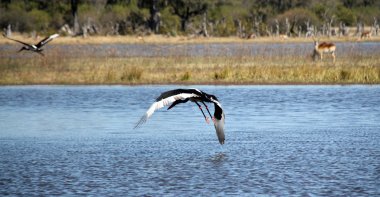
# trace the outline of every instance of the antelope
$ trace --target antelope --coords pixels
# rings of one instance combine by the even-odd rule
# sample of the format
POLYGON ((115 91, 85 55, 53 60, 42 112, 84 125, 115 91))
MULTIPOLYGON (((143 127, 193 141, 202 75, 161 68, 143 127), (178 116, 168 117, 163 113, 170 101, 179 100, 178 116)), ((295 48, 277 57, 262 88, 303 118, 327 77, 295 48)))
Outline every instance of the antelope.
POLYGON ((371 38, 372 31, 365 31, 361 33, 361 38, 360 36, 361 39, 366 38, 371 38))
POLYGON ((144 42, 146 41, 144 39, 143 36, 139 36, 138 35, 137 40, 144 42))
POLYGON ((280 34, 279 37, 281 40, 287 40, 288 38, 289 37, 285 34, 280 34))
POLYGON ((312 39, 314 40, 314 46, 313 55, 314 61, 316 56, 319 56, 321 61, 323 59, 323 55, 324 53, 328 53, 331 54, 332 58, 333 58, 333 62, 335 62, 335 55, 336 45, 333 43, 329 43, 325 42, 319 43, 319 40, 312 39))

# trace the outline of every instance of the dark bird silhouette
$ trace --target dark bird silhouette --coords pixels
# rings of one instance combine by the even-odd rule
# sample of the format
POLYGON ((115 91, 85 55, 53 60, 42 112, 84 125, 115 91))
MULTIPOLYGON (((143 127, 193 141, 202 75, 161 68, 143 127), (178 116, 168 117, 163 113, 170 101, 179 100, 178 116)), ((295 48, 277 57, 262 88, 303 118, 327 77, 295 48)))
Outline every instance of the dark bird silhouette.
POLYGON ((34 45, 30 44, 14 39, 8 37, 4 35, 3 36, 8 39, 22 44, 25 45, 17 52, 20 52, 24 50, 27 50, 35 52, 43 56, 45 55, 41 52, 43 51, 42 47, 55 38, 59 36, 59 34, 54 34, 45 38, 38 43, 34 45))
POLYGON ((223 110, 219 101, 214 95, 208 94, 204 92, 197 89, 175 89, 162 93, 151 106, 145 114, 136 125, 135 128, 139 127, 141 125, 147 121, 149 117, 151 117, 154 111, 164 107, 170 105, 168 110, 172 108, 176 105, 181 103, 185 103, 189 101, 194 102, 198 106, 202 113, 207 123, 209 123, 209 118, 205 114, 201 105, 197 102, 201 102, 205 107, 208 113, 213 120, 219 142, 223 145, 225 140, 224 130, 225 116, 223 110), (213 103, 215 109, 214 116, 212 116, 205 102, 213 103))

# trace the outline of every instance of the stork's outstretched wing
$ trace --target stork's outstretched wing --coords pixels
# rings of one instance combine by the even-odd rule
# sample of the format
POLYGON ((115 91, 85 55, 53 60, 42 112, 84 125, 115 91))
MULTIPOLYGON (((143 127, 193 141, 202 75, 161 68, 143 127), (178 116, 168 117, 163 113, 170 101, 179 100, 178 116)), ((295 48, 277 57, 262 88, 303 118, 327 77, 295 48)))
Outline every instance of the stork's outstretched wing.
POLYGON ((174 90, 166 92, 165 92, 160 95, 161 96, 157 98, 156 102, 154 102, 148 110, 137 123, 134 128, 136 128, 138 127, 147 121, 152 115, 155 111, 159 109, 169 105, 178 100, 184 100, 193 97, 198 97, 200 96, 194 93, 188 92, 183 93, 185 92, 178 90, 172 91, 174 90))
POLYGON ((4 35, 3 36, 8 39, 22 44, 29 47, 36 48, 36 47, 32 45, 18 40, 10 38, 4 35))
POLYGON ((47 37, 42 40, 37 44, 36 45, 37 48, 39 48, 43 46, 55 38, 59 36, 59 34, 55 34, 51 35, 47 37))

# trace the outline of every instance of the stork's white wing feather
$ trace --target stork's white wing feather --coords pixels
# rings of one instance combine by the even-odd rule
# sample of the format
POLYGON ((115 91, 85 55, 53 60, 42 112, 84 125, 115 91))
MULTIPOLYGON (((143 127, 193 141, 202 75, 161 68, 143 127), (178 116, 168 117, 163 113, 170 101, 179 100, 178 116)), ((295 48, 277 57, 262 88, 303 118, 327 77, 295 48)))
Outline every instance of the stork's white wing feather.
POLYGON ((144 123, 152 116, 155 111, 171 104, 177 100, 182 100, 193 97, 199 97, 198 95, 191 93, 179 93, 181 94, 174 95, 153 103, 145 114, 136 125, 135 128, 139 127, 140 125, 144 123))
POLYGON ((55 38, 59 36, 59 34, 54 34, 50 36, 41 41, 39 41, 41 42, 37 44, 38 47, 42 47, 43 46, 55 38))
POLYGON ((215 100, 211 98, 210 100, 217 105, 222 109, 222 107, 219 101, 215 100))
POLYGON ((54 34, 49 37, 51 39, 55 38, 59 36, 59 34, 54 34))

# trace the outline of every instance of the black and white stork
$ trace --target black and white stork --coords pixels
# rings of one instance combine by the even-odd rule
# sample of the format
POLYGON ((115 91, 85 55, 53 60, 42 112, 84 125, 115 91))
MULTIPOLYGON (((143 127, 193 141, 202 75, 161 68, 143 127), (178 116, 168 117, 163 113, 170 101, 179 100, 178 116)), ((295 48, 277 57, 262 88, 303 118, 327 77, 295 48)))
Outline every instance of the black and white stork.
POLYGON ((30 44, 14 39, 8 37, 4 35, 4 37, 10 40, 20 43, 24 45, 18 52, 20 52, 24 50, 27 50, 35 52, 43 56, 45 55, 41 52, 43 51, 42 47, 55 38, 59 36, 59 34, 54 34, 45 38, 38 43, 34 45, 30 44))
POLYGON ((219 142, 223 145, 225 140, 224 130, 225 116, 223 110, 219 101, 214 95, 208 94, 204 92, 197 89, 175 89, 162 93, 151 106, 145 114, 136 125, 135 128, 139 127, 139 126, 147 121, 149 117, 151 117, 154 111, 164 107, 170 105, 168 110, 180 103, 185 103, 189 101, 194 102, 198 106, 202 113, 207 123, 209 123, 209 118, 205 114, 199 102, 204 105, 208 113, 213 120, 219 142), (213 103, 215 109, 214 116, 212 116, 205 102, 213 103))

